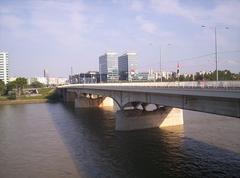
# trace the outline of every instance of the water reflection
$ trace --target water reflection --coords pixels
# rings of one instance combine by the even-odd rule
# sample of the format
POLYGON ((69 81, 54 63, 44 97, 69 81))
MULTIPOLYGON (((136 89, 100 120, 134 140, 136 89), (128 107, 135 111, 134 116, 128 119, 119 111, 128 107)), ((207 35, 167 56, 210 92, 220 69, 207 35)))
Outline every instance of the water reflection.
POLYGON ((224 116, 217 115, 198 112, 188 111, 184 111, 184 123, 185 121, 184 128, 184 134, 188 137, 198 141, 206 143, 210 145, 218 147, 222 149, 226 149, 234 152, 240 154, 240 122, 239 118, 228 117, 224 116))
POLYGON ((121 132, 114 131, 114 112, 109 111, 105 111, 101 109, 77 109, 63 106, 72 117, 71 122, 65 119, 57 118, 56 123, 59 127, 61 133, 64 129, 68 134, 61 134, 67 145, 69 145, 74 158, 77 160, 77 164, 84 169, 89 177, 159 177, 182 177, 189 176, 200 177, 204 176, 211 177, 217 177, 223 175, 238 175, 240 159, 239 155, 224 149, 219 148, 191 138, 191 134, 186 135, 184 128, 191 132, 189 127, 180 126, 162 129, 151 129, 135 131, 121 132), (72 140, 71 132, 77 138, 72 140), (76 128, 77 132, 72 132, 76 128), (224 162, 220 160, 225 160, 224 162))
POLYGON ((115 131, 115 113, 110 110, 96 109, 78 109, 58 103, 59 104, 44 104, 0 106, 0 177, 78 177, 81 175, 83 177, 151 177, 239 177, 240 168, 239 139, 239 120, 200 114, 195 112, 184 112, 184 119, 185 125, 176 127, 123 132, 115 131))
POLYGON ((62 141, 49 114, 45 104, 39 104, 35 105, 12 105, 0 106, 0 178, 22 178, 31 177, 38 178, 49 177, 53 178, 70 177, 78 177, 80 176, 68 151, 62 141))

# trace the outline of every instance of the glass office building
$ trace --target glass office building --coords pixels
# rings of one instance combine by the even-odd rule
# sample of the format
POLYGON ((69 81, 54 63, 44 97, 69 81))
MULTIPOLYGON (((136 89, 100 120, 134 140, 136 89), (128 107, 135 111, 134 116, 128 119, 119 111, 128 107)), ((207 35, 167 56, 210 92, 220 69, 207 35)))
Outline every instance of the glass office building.
POLYGON ((119 80, 123 80, 130 81, 134 80, 136 78, 137 70, 137 57, 136 53, 126 53, 118 57, 118 64, 119 76, 119 80))
POLYGON ((103 55, 99 57, 99 68, 100 78, 100 82, 115 82, 119 80, 118 69, 118 62, 117 53, 112 52, 108 52, 103 55))

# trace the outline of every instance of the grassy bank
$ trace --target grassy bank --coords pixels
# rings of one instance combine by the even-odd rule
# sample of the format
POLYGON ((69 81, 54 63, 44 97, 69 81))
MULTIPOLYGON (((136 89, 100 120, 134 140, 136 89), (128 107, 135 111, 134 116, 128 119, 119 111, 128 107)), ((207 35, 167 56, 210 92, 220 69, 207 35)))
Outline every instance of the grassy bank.
POLYGON ((28 100, 21 99, 17 99, 15 100, 0 100, 0 105, 11 104, 25 104, 38 103, 42 103, 49 102, 49 100, 47 99, 26 99, 28 100))
POLYGON ((52 88, 40 88, 39 90, 38 88, 39 95, 37 96, 19 96, 15 99, 10 99, 6 96, 0 96, 0 105, 3 104, 16 104, 33 103, 38 103, 51 102, 55 102, 59 100, 57 93, 56 95, 56 90, 52 88))

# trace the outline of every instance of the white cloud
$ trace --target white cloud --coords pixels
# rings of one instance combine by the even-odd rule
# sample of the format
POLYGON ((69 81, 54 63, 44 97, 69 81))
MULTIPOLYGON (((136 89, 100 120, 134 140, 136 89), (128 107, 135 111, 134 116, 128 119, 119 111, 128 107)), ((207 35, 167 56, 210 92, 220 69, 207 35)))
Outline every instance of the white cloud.
POLYGON ((230 59, 226 60, 226 62, 232 65, 239 65, 240 63, 240 61, 235 59, 230 59))
POLYGON ((115 4, 119 3, 119 0, 112 0, 112 3, 115 4))
POLYGON ((148 33, 152 34, 156 33, 157 27, 154 23, 150 21, 145 19, 141 16, 137 16, 136 19, 138 23, 139 23, 142 30, 148 33))
POLYGON ((152 8, 156 10, 160 13, 165 14, 177 15, 178 16, 190 17, 189 14, 189 12, 185 9, 181 7, 178 1, 179 0, 151 0, 151 4, 152 8))
POLYGON ((0 25, 1 26, 3 26, 9 29, 14 29, 18 28, 24 23, 23 20, 15 15, 7 14, 2 15, 4 14, 0 15, 0 21, 2 25, 0 25))
POLYGON ((224 3, 217 6, 214 10, 212 14, 211 15, 209 11, 209 16, 211 17, 212 21, 223 24, 228 25, 240 26, 240 12, 239 14, 240 6, 240 1, 228 1, 224 3))
POLYGON ((6 11, 1 11, 0 18, 1 24, 0 24, 3 28, 7 28, 14 31, 14 35, 20 37, 26 37, 32 35, 41 35, 39 34, 47 35, 56 41, 58 41, 64 44, 69 43, 69 44, 74 43, 78 40, 82 38, 84 33, 92 29, 92 26, 95 26, 100 23, 100 17, 89 16, 87 15, 88 9, 85 5, 79 1, 73 1, 70 3, 66 1, 28 1, 19 6, 8 6, 6 11), (23 11, 28 15, 27 18, 23 11), (22 14, 19 17, 18 14, 22 14))
POLYGON ((87 25, 87 19, 85 15, 83 13, 84 9, 82 4, 80 3, 70 3, 45 1, 41 1, 41 2, 34 3, 31 12, 31 17, 30 24, 36 27, 41 31, 53 35, 68 35, 69 37, 77 33, 79 34, 85 30, 87 25), (61 17, 59 18, 58 14, 61 14, 61 17))
POLYGON ((195 23, 202 24, 213 24, 211 25, 222 24, 240 26, 240 15, 239 11, 240 7, 240 1, 235 0, 229 1, 216 1, 217 4, 216 4, 214 8, 205 8, 197 6, 183 6, 180 2, 179 0, 151 0, 151 8, 162 14, 173 15, 183 17, 190 20, 195 23))
POLYGON ((131 9, 135 11, 140 11, 144 8, 143 7, 142 1, 141 3, 139 0, 133 0, 131 3, 131 9))

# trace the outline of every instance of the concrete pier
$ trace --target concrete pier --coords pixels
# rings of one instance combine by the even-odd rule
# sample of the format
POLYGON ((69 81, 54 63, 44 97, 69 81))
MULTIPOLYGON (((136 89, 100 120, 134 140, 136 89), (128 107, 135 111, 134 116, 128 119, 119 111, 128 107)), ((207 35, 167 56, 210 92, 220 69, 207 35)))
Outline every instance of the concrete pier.
POLYGON ((75 108, 82 108, 99 107, 108 107, 113 106, 113 100, 111 98, 107 97, 97 97, 93 98, 89 97, 80 96, 76 98, 75 99, 75 108))
MULTIPOLYGON (((121 131, 144 129, 149 128, 166 127, 179 125, 183 125, 183 114, 182 109, 175 108, 169 107, 155 107, 158 109, 149 112, 148 106, 152 105, 146 103, 132 102, 134 103, 129 103, 125 107, 128 109, 120 108, 116 113, 116 122, 115 126, 116 130, 123 130, 121 131), (139 105, 143 109, 137 109, 139 105)), ((94 95, 81 95, 72 93, 68 93, 66 102, 74 102, 75 108, 80 108, 103 107, 114 107, 114 103, 113 99, 109 97, 105 97, 94 95)))
POLYGON ((140 110, 125 110, 117 111, 116 116, 116 122, 115 129, 121 131, 134 130, 150 128, 167 127, 172 126, 183 125, 183 113, 182 109, 166 107, 163 110, 151 111, 148 112, 140 110))
POLYGON ((124 105, 119 105, 119 102, 114 102, 113 98, 109 97, 105 97, 101 95, 81 93, 75 92, 67 92, 64 98, 65 102, 73 102, 76 109, 77 108, 81 108, 102 107, 111 107, 116 111, 116 105, 118 106, 118 110, 116 113, 116 122, 115 126, 116 130, 134 130, 150 128, 165 127, 180 125, 183 125, 183 114, 182 109, 171 107, 165 107, 160 105, 152 104, 137 102, 130 102, 124 105))
POLYGON ((75 99, 75 108, 83 108, 98 107, 100 105, 102 98, 92 99, 85 97, 78 97, 76 98, 75 99))

